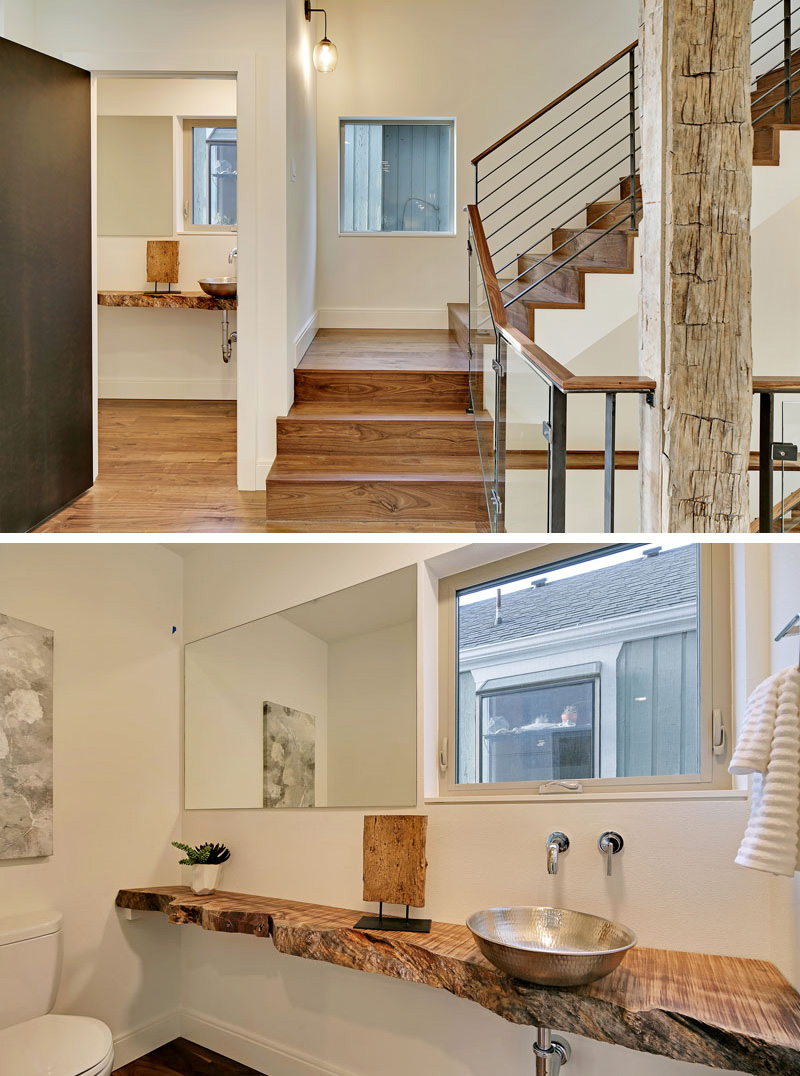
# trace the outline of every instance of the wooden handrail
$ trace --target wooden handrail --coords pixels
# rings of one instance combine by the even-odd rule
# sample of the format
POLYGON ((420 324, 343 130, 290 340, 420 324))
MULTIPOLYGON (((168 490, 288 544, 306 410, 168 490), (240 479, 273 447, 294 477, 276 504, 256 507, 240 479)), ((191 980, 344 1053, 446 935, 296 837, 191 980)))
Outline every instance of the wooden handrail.
POLYGON ((632 50, 638 46, 638 40, 629 45, 547 105, 519 125, 472 160, 473 166, 477 164, 570 96, 606 70, 632 50))
POLYGON ((497 331, 513 346, 522 353, 541 374, 563 392, 584 392, 647 393, 655 391, 656 381, 636 376, 611 375, 607 376, 576 376, 509 322, 478 208, 474 205, 468 205, 468 212, 472 229, 475 253, 479 263, 485 287, 490 311, 497 331))
POLYGON ((787 375, 774 377, 768 376, 761 377, 753 376, 753 394, 770 393, 795 392, 800 391, 800 376, 787 375))

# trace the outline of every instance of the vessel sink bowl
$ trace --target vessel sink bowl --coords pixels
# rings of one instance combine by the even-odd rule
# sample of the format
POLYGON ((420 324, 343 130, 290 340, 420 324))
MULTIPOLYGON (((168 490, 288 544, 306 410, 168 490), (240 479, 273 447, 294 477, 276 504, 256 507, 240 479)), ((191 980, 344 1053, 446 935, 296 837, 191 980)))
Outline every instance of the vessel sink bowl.
POLYGON ((237 279, 234 277, 211 277, 199 279, 199 285, 204 292, 214 297, 221 298, 235 298, 237 291, 237 279))
POLYGON ((535 984, 565 987, 579 986, 600 979, 614 970, 637 941, 635 934, 623 925, 594 915, 558 908, 517 906, 482 910, 468 917, 467 924, 484 956, 499 969, 516 978, 535 984))

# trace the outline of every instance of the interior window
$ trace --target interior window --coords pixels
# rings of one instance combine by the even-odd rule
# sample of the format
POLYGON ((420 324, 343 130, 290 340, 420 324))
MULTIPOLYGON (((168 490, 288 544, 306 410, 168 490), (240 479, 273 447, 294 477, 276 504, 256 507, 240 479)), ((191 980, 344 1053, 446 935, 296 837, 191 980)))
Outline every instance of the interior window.
POLYGON ((346 119, 340 121, 341 160, 340 207, 340 229, 342 233, 438 233, 453 234, 453 122, 409 119, 387 121, 346 119))
POLYGON ((712 728, 700 678, 706 674, 711 688, 711 669, 703 671, 700 657, 703 626, 710 613, 704 604, 703 576, 711 570, 698 544, 674 542, 669 547, 625 546, 609 547, 510 575, 498 575, 464 587, 454 583, 451 611, 456 623, 452 725, 442 730, 452 745, 451 780, 456 786, 522 785, 555 781, 708 781, 712 728))

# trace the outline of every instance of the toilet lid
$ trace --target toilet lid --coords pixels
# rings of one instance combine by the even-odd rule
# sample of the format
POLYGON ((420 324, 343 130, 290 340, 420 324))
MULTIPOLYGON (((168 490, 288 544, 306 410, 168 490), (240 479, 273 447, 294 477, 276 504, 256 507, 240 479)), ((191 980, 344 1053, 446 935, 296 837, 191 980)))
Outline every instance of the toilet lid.
POLYGON ((82 1076, 106 1060, 111 1053, 113 1044, 110 1029, 99 1020, 85 1017, 56 1015, 52 1014, 9 1027, 0 1032, 0 1076, 75 1076, 82 1076))

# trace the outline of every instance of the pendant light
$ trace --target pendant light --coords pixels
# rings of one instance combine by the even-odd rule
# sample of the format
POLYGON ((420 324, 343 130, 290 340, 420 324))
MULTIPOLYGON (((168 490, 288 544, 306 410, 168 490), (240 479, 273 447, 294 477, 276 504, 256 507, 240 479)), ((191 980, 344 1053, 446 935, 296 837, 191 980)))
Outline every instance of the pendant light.
POLYGON ((327 12, 323 9, 312 9, 310 0, 304 0, 306 20, 310 22, 312 13, 323 13, 325 20, 324 38, 314 47, 313 60, 316 70, 321 73, 329 73, 335 69, 338 59, 338 51, 336 47, 329 39, 327 35, 327 12))

